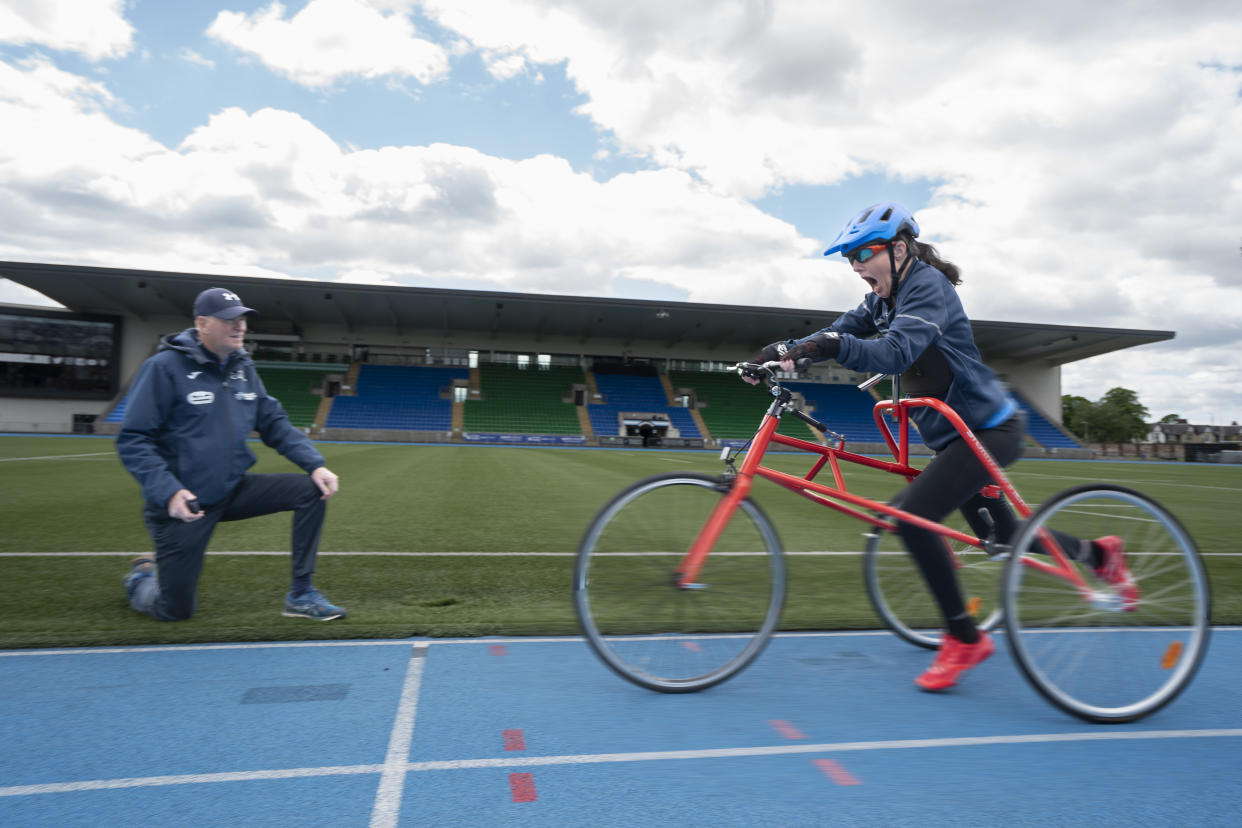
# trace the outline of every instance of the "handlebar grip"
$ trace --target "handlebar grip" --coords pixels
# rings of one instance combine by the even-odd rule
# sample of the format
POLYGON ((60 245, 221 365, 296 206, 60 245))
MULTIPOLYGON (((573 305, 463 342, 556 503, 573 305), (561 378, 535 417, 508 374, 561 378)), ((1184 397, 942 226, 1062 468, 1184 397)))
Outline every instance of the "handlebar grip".
POLYGON ((827 426, 809 415, 795 408, 790 408, 789 411, 796 417, 822 433, 828 433, 829 430, 827 426))
POLYGON ((881 374, 875 374, 855 387, 860 391, 866 391, 887 377, 889 375, 881 374))

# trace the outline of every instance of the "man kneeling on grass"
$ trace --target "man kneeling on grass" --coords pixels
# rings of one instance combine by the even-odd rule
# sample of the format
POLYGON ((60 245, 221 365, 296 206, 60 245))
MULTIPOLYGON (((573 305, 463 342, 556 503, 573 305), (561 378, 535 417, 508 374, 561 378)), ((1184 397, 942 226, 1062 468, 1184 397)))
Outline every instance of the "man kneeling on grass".
POLYGON ((132 608, 163 621, 185 620, 195 612, 197 587, 207 547, 217 522, 246 519, 281 511, 293 511, 291 588, 284 601, 283 615, 327 621, 345 617, 346 611, 327 600, 311 583, 327 502, 338 490, 338 479, 308 438, 291 424, 280 403, 267 393, 248 354, 243 349, 248 314, 256 313, 229 290, 214 287, 199 294, 193 307, 194 327, 162 339, 158 352, 144 363, 130 390, 123 424, 116 442, 121 461, 143 488, 143 518, 155 545, 155 558, 137 556, 123 580, 132 608), (252 431, 258 431, 263 442, 304 470, 307 474, 247 474, 257 459, 245 442, 252 431))

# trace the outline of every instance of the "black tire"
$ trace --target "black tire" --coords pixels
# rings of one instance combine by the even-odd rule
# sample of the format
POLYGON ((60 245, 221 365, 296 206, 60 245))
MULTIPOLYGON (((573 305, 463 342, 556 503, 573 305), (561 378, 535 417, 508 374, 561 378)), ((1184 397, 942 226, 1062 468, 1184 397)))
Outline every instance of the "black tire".
POLYGON ((641 480, 616 495, 591 522, 579 546, 573 581, 573 599, 580 626, 593 651, 613 672, 645 688, 668 693, 694 692, 718 684, 739 672, 758 656, 778 625, 786 589, 784 558, 774 526, 752 500, 742 500, 700 574, 695 589, 678 588, 676 568, 709 515, 726 494, 729 487, 711 476, 691 473, 669 473, 641 480))
POLYGON ((1149 497, 1125 487, 1101 484, 1075 487, 1059 493, 1043 504, 1019 529, 1013 540, 1013 554, 1005 572, 1003 599, 1009 646, 1022 672, 1045 698, 1066 712, 1091 722, 1117 723, 1139 720, 1168 704, 1189 685, 1206 655, 1210 634, 1210 585, 1200 557, 1189 534, 1165 508, 1149 497), (1086 593, 1062 577, 1044 572, 1037 565, 1053 560, 1039 551, 1044 529, 1091 540, 1116 535, 1123 542, 1128 566, 1140 594, 1127 598, 1125 590, 1104 581, 1088 564, 1074 563, 1087 585, 1086 593))
MULTIPOLYGON (((928 649, 938 649, 942 639, 944 621, 919 569, 894 533, 877 529, 868 535, 864 556, 864 580, 869 598, 876 613, 890 630, 907 642, 928 649)), ((993 630, 1001 621, 1000 586, 1007 556, 992 558, 978 548, 963 544, 954 544, 953 549, 959 585, 967 605, 981 630, 993 630)))

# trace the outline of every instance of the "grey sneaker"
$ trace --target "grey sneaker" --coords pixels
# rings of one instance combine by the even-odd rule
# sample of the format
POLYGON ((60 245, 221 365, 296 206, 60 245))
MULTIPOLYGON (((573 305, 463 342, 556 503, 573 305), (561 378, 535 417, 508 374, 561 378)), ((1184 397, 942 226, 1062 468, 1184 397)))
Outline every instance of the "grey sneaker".
POLYGON ((291 592, 286 595, 282 615, 288 617, 302 617, 322 621, 329 621, 346 617, 346 609, 334 605, 317 589, 312 587, 309 591, 295 597, 291 592))
POLYGON ((155 573, 155 563, 153 559, 147 556, 137 556, 131 560, 130 569, 123 578, 123 583, 128 597, 132 598, 138 583, 145 578, 153 577, 155 573))

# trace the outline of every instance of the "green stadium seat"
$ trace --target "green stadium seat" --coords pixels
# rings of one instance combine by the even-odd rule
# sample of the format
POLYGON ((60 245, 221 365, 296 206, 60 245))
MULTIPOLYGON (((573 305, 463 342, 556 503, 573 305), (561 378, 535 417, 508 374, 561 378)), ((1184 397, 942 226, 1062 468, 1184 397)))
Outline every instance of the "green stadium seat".
POLYGON ((483 363, 478 367, 481 399, 471 399, 464 402, 463 429, 468 432, 483 433, 518 433, 564 435, 582 435, 575 404, 562 401, 573 384, 585 384, 585 375, 579 366, 519 367, 511 364, 483 363))

